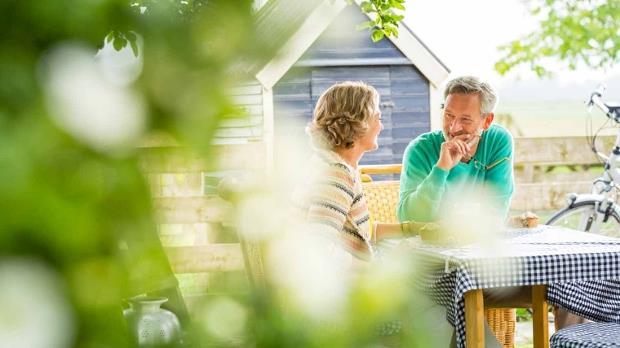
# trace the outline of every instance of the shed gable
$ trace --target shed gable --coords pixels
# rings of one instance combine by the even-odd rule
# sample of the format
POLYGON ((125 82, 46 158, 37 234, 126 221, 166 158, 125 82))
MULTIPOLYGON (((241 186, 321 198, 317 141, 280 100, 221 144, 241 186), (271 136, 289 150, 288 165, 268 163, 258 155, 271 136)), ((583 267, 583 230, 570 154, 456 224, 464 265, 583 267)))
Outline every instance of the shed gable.
POLYGON ((320 36, 302 56, 295 65, 300 66, 323 66, 346 65, 380 65, 403 64, 411 64, 411 62, 388 38, 375 43, 371 40, 368 30, 356 30, 355 26, 368 20, 367 16, 361 12, 360 8, 356 6, 347 6, 340 14, 337 20, 334 20, 320 36))
POLYGON ((348 6, 327 28, 294 65, 292 69, 274 86, 274 110, 276 133, 306 137, 303 125, 311 121, 313 110, 319 97, 329 86, 342 81, 362 81, 375 87, 381 96, 381 106, 384 128, 379 137, 379 149, 366 155, 362 159, 362 164, 379 164, 400 163, 406 146, 415 137, 430 130, 430 85, 428 80, 390 40, 385 39, 376 43, 371 40, 367 30, 355 30, 356 25, 368 19, 357 6, 348 6))

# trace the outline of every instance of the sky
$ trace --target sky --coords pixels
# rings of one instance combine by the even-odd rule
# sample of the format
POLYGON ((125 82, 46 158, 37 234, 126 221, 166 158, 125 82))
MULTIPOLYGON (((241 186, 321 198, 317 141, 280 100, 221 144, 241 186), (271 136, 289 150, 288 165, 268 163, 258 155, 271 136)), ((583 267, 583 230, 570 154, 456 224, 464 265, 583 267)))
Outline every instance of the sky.
POLYGON ((439 58, 447 65, 454 75, 471 74, 480 76, 497 84, 502 81, 492 69, 495 62, 500 56, 496 47, 527 32, 527 28, 532 29, 535 23, 528 17, 524 7, 516 0, 471 0, 467 1, 451 0, 408 0, 407 4, 406 23, 439 58))
POLYGON ((522 0, 407 0, 405 22, 416 34, 448 67, 452 72, 451 77, 466 74, 479 76, 491 82, 503 96, 504 100, 555 99, 576 99, 586 95, 600 83, 605 81, 608 85, 608 91, 620 96, 620 68, 610 72, 593 71, 586 69, 570 72, 560 63, 553 69, 556 74, 554 78, 541 80, 523 68, 518 74, 512 73, 505 77, 499 76, 493 69, 494 64, 501 56, 497 47, 536 29, 536 21, 529 14, 522 0))

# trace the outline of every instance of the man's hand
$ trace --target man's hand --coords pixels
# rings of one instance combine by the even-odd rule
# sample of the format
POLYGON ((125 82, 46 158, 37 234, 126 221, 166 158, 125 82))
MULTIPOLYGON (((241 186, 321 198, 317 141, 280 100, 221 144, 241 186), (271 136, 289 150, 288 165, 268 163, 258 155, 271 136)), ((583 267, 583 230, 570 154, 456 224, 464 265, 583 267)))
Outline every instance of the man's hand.
POLYGON ((445 170, 450 170, 460 162, 464 157, 466 158, 470 157, 471 144, 476 141, 477 136, 470 134, 463 134, 454 137, 450 140, 441 144, 440 155, 436 166, 445 170))

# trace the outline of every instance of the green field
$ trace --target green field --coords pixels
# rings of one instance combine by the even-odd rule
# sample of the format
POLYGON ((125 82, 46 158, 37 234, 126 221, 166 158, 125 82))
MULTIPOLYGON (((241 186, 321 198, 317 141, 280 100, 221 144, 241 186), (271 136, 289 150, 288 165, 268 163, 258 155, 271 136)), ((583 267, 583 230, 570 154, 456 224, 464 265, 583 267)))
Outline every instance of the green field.
MULTIPOLYGON (((584 101, 576 100, 525 101, 500 101, 496 110, 497 115, 507 114, 511 115, 513 126, 515 126, 522 132, 522 136, 531 137, 564 136, 581 136, 586 135, 586 123, 589 117, 584 101)), ((594 109, 591 114, 593 129, 598 129, 607 119, 601 111, 594 109)), ((607 129, 602 134, 616 134, 616 129, 607 129)), ((500 116, 499 124, 506 123, 500 116)), ((520 134, 513 134, 517 136, 520 134)))

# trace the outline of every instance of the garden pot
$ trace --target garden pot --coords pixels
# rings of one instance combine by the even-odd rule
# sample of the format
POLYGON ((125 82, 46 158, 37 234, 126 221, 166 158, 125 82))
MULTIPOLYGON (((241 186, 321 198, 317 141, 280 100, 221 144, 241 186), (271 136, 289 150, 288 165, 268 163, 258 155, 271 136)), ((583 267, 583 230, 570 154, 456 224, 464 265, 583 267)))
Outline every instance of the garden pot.
POLYGON ((181 337, 181 327, 178 319, 174 313, 160 307, 164 303, 169 299, 162 297, 135 297, 128 300, 130 304, 130 308, 124 311, 124 315, 127 321, 130 332, 140 347, 156 347, 169 346, 179 342, 181 337))

